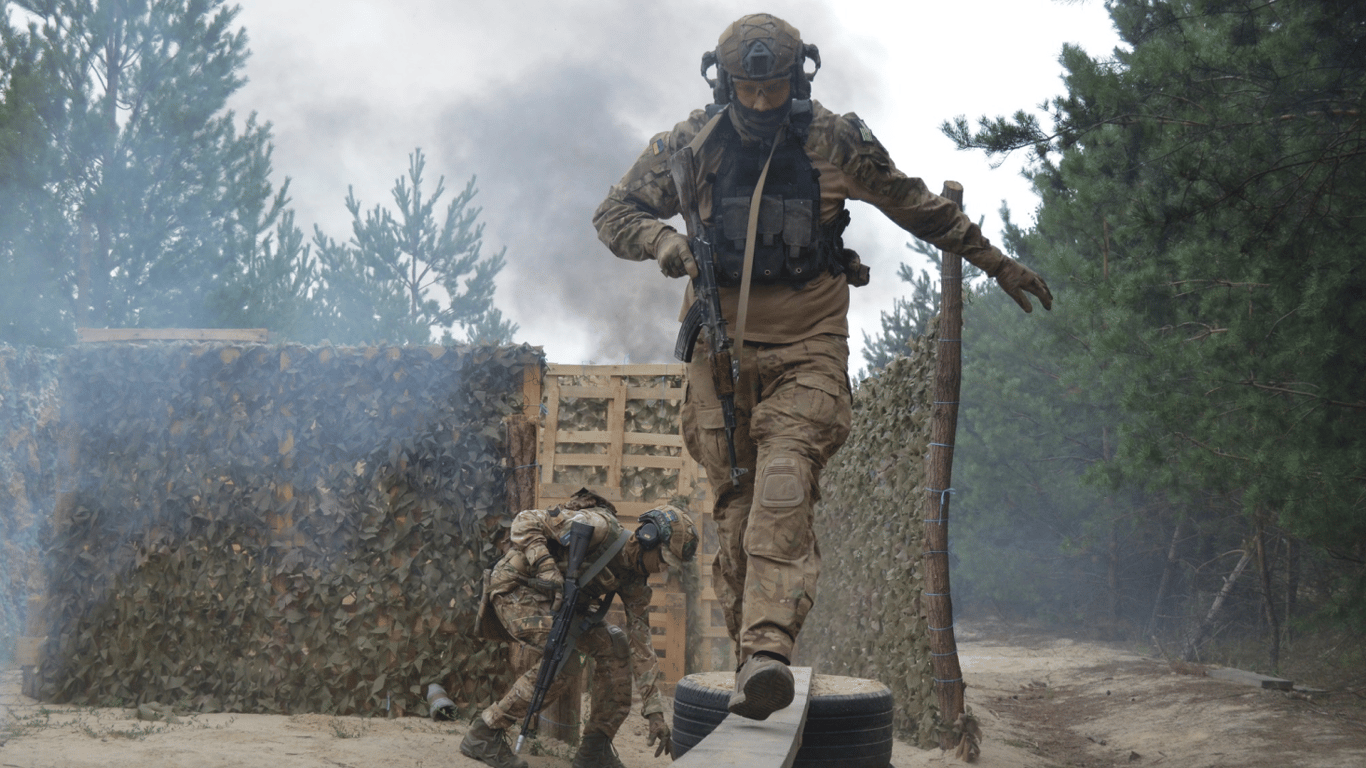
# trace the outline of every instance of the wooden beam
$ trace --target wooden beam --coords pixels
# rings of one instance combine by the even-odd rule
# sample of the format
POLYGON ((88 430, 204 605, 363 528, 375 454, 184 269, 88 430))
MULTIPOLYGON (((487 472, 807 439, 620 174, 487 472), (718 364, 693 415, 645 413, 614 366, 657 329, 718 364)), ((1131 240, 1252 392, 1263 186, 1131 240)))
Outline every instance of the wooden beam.
POLYGON ((260 343, 267 343, 269 339, 269 330, 264 328, 250 329, 150 329, 128 328, 117 329, 103 328, 78 328, 78 341, 85 343, 159 340, 210 341, 260 343))
MULTIPOLYGON (((645 445, 678 448, 685 447, 681 435, 643 432, 621 432, 616 437, 625 445, 645 445)), ((557 444, 608 444, 614 442, 612 433, 604 430, 578 431, 560 430, 557 435, 557 444)))
POLYGON ((799 750, 809 706, 809 690, 812 674, 810 667, 792 667, 795 681, 795 696, 791 705, 770 715, 768 719, 761 721, 752 720, 728 714, 714 730, 673 764, 678 768, 790 768, 799 750))
MULTIPOLYGON (((547 380, 543 388, 546 411, 543 422, 542 445, 539 454, 539 463, 541 467, 538 495, 538 508, 544 508, 548 505, 542 500, 542 496, 559 496, 556 492, 546 488, 554 483, 556 444, 559 429, 560 377, 547 374, 547 380)), ((564 496, 572 495, 575 489, 564 496)))
POLYGON ((547 364, 547 375, 552 376, 683 376, 684 364, 673 364, 574 365, 566 364, 547 364))
POLYGON ((1209 669, 1206 673, 1209 677, 1265 689, 1278 690, 1292 690, 1294 686, 1291 680, 1276 678, 1242 670, 1230 668, 1209 669))
MULTIPOLYGON (((625 388, 626 400, 664 400, 677 401, 683 398, 683 387, 642 387, 630 386, 625 388)), ((561 387, 561 397, 594 398, 607 399, 613 397, 616 391, 615 387, 604 384, 568 384, 561 387)))

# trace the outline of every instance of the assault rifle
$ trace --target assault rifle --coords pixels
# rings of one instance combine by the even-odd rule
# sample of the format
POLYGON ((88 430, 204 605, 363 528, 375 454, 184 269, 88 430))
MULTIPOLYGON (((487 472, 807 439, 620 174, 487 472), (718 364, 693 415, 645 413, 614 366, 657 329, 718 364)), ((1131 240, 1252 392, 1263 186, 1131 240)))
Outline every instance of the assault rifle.
POLYGON ((696 263, 698 274, 691 282, 696 299, 686 314, 675 345, 674 357, 686 363, 691 363, 697 338, 704 329, 714 387, 722 406, 730 464, 731 483, 735 486, 747 470, 738 466, 734 437, 736 428, 735 383, 739 377, 739 358, 732 353, 733 343, 726 330, 727 324, 722 312, 712 246, 707 240, 696 201, 695 176, 695 160, 692 147, 684 147, 670 156, 669 167, 678 193, 688 232, 690 250, 696 263))
POLYGON ((568 536, 568 562, 561 607, 555 615, 546 645, 544 649, 531 701, 513 751, 517 754, 528 735, 534 736, 536 731, 536 718, 543 704, 545 696, 572 650, 571 626, 574 622, 580 587, 578 573, 587 554, 594 528, 590 524, 575 521, 571 524, 568 536))

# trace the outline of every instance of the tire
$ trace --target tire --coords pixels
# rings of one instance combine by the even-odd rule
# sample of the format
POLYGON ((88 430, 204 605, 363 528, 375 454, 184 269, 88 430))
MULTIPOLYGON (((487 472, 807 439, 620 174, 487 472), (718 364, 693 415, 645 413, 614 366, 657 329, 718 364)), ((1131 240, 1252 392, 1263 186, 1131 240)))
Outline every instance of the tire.
MULTIPOLYGON (((890 764, 893 741, 893 702, 890 689, 875 681, 835 676, 816 675, 813 679, 807 719, 800 747, 792 768, 887 768, 890 764), (848 693, 822 691, 854 691, 848 693)), ((713 731, 729 713, 727 708, 733 684, 733 673, 713 672, 688 675, 679 681, 675 689, 672 741, 674 759, 679 758, 713 731)))

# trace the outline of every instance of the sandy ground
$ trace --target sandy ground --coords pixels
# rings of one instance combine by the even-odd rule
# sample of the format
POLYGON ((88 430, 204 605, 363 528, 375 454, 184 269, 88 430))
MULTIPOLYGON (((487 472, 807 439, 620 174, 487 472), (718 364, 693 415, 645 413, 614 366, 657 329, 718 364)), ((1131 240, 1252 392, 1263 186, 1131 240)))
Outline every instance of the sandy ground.
MULTIPOLYGON (((1002 625, 969 627, 959 622, 960 654, 968 686, 968 702, 984 727, 982 754, 976 764, 988 768, 1059 768, 1063 766, 1118 766, 1359 768, 1366 765, 1366 707, 1359 696, 1349 692, 1309 696, 1268 691, 1219 680, 1105 644, 1071 640, 1002 625)), ((0 672, 0 768, 171 767, 359 768, 368 766, 477 768, 481 764, 463 757, 457 748, 466 726, 413 717, 386 720, 310 715, 181 714, 176 723, 139 720, 133 710, 42 705, 21 695, 18 671, 0 672)), ((615 740, 624 765, 634 768, 668 764, 645 745, 645 721, 634 713, 615 740)), ((895 768, 961 764, 949 754, 897 743, 891 762, 895 768)), ((532 768, 566 768, 573 749, 557 741, 531 744, 524 752, 532 768)))

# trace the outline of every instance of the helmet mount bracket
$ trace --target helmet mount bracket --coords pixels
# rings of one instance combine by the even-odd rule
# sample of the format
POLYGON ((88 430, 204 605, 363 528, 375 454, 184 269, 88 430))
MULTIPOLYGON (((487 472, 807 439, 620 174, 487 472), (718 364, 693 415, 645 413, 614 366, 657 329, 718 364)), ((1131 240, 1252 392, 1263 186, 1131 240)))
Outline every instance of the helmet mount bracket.
MULTIPOLYGON (((790 70, 792 82, 792 99, 801 100, 810 99, 810 85, 821 67, 821 59, 817 45, 803 43, 794 66, 790 70), (804 65, 808 61, 815 65, 809 72, 804 65)), ((720 63, 718 50, 705 51, 701 58, 700 74, 712 89, 713 103, 724 106, 732 102, 733 96, 732 75, 720 63), (708 73, 715 67, 716 77, 711 77, 708 73)), ((751 44, 744 57, 744 68, 747 74, 754 73, 754 79, 763 79, 770 70, 775 54, 759 39, 751 44)))

